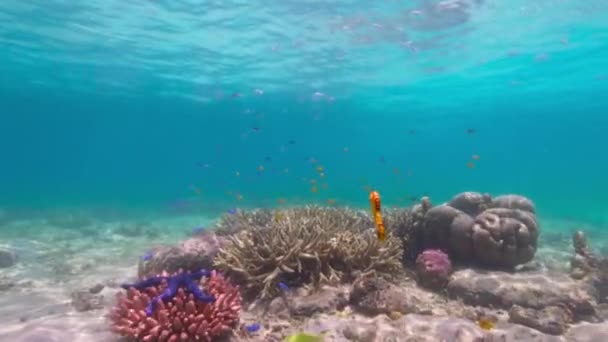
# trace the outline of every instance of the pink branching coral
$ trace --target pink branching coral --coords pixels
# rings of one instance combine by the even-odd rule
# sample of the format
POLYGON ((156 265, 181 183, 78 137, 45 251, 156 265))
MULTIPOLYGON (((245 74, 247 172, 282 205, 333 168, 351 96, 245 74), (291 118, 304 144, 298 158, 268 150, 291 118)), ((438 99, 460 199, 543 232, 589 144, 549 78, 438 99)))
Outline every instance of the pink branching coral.
POLYGON ((433 249, 428 249, 417 256, 416 263, 416 271, 419 283, 428 288, 437 290, 443 288, 448 282, 452 269, 452 265, 448 255, 441 250, 433 249))
MULTIPOLYGON (((157 285, 144 287, 128 286, 126 293, 120 292, 117 297, 117 303, 109 315, 113 331, 134 341, 142 342, 163 341, 171 342, 182 341, 211 341, 230 332, 238 323, 241 305, 241 299, 238 287, 233 285, 219 273, 211 270, 208 277, 202 277, 196 284, 194 291, 199 293, 203 291, 213 297, 213 301, 197 300, 197 294, 192 292, 191 286, 179 286, 170 299, 158 300, 156 304, 150 305, 152 299, 163 298, 162 294, 172 292, 171 283, 172 278, 179 276, 183 277, 183 273, 179 273, 173 276, 162 275, 154 278, 163 280, 157 285), (151 312, 150 307, 155 308, 151 312)), ((150 284, 148 280, 139 284, 150 284)))

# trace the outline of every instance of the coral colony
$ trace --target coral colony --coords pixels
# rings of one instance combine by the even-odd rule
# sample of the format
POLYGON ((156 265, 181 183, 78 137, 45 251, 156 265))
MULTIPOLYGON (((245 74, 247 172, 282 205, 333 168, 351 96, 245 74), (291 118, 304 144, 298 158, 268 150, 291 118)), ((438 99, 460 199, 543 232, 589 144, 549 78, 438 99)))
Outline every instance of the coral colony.
POLYGON ((290 321, 286 330, 263 329, 270 319, 308 320, 314 312, 336 312, 322 317, 344 328, 336 328, 336 334, 369 334, 368 340, 385 340, 389 333, 373 324, 369 329, 358 323, 362 316, 388 315, 396 325, 418 326, 415 320, 421 320, 419 333, 413 330, 406 337, 429 334, 429 340, 442 340, 466 330, 471 337, 481 339, 494 329, 496 308, 508 311, 508 324, 522 325, 546 334, 563 335, 572 324, 586 320, 598 320, 597 303, 608 302, 608 260, 590 250, 583 232, 577 232, 573 238, 576 255, 572 260, 572 278, 549 275, 540 271, 517 272, 517 266, 532 261, 537 249, 539 229, 533 202, 519 195, 492 196, 466 191, 439 205, 433 206, 427 197, 413 207, 386 211, 387 232, 386 241, 378 241, 370 214, 349 208, 308 206, 285 209, 261 209, 226 213, 214 227, 175 246, 156 249, 147 260, 140 260, 140 282, 126 284, 109 316, 113 331, 131 341, 217 341, 233 332, 245 338, 259 334, 266 341, 282 340, 294 331, 295 321, 290 321), (256 317, 264 322, 239 322, 242 300, 251 300, 247 317, 256 317), (449 314, 448 318, 413 316, 408 313, 426 312, 434 307, 449 314), (446 301, 427 296, 429 290, 448 296, 446 301), (416 271, 417 284, 408 277, 402 277, 407 269, 416 271), (462 314, 475 307, 484 307, 484 312, 468 315, 462 314), (288 315, 274 316, 270 306, 288 315), (352 314, 353 322, 339 318, 352 314), (212 267, 218 271, 204 271, 212 267))
POLYGON ((452 270, 452 265, 448 255, 440 250, 429 249, 420 254, 417 258, 416 263, 416 275, 417 273, 419 283, 423 286, 432 289, 441 289, 447 284, 452 270))
POLYGON ((124 289, 134 288, 141 291, 149 287, 158 286, 163 282, 167 282, 167 288, 159 295, 151 299, 150 303, 146 307, 145 312, 147 316, 151 316, 160 301, 166 301, 172 299, 176 296, 178 288, 184 288, 189 290, 193 295, 196 300, 207 303, 210 303, 216 300, 211 296, 207 295, 202 292, 196 283, 203 276, 209 277, 211 273, 205 270, 201 270, 193 273, 180 272, 171 276, 161 276, 151 277, 138 283, 132 284, 124 284, 120 287, 124 289))
POLYGON ((241 304, 241 299, 238 287, 232 285, 220 274, 215 271, 202 271, 191 273, 180 271, 175 274, 152 277, 135 284, 126 284, 122 286, 127 290, 127 294, 120 293, 115 307, 110 314, 113 331, 132 340, 139 341, 211 341, 233 330, 239 319, 241 304))

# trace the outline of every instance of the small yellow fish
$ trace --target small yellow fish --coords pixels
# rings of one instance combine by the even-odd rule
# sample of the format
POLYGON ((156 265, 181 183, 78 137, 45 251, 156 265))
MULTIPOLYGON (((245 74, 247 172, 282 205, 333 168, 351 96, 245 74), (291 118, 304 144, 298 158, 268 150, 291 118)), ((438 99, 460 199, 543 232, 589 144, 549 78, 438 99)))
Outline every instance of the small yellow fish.
POLYGON ((283 220, 285 219, 285 215, 284 212, 280 211, 276 211, 274 214, 274 220, 278 222, 283 220))
POLYGON ((322 166, 317 166, 316 169, 317 172, 322 172, 324 171, 324 167, 322 166))
POLYGON ((488 331, 493 330, 495 326, 495 322, 490 318, 488 317, 483 317, 477 320, 477 325, 482 329, 488 331))
POLYGON ((331 206, 331 205, 335 205, 336 204, 336 200, 334 199, 328 199, 327 202, 327 204, 331 206))
POLYGON ((318 188, 317 185, 313 185, 311 188, 311 192, 316 193, 318 192, 318 188))
POLYGON ((235 196, 237 201, 240 201, 244 198, 242 194, 238 194, 235 196))
POLYGON ((392 311, 387 315, 393 320, 397 320, 401 318, 403 316, 401 312, 397 311, 392 311))
POLYGON ((321 335, 305 333, 297 333, 287 337, 284 341, 285 342, 323 342, 324 340, 321 335))

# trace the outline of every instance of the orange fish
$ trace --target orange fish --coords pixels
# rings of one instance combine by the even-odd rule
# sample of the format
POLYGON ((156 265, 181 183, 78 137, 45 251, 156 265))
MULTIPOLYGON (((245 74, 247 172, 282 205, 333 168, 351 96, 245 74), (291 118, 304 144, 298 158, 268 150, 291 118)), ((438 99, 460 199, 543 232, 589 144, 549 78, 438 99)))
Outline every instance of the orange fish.
POLYGON ((379 193, 376 191, 371 191, 369 197, 371 207, 372 215, 374 219, 377 229, 377 235, 379 240, 381 241, 385 240, 385 228, 381 212, 381 202, 379 193))
POLYGON ((472 162, 468 162, 467 165, 467 167, 473 169, 475 166, 476 165, 472 162))
POLYGON ((328 205, 334 205, 336 204, 336 200, 334 199, 328 199, 327 202, 328 205))

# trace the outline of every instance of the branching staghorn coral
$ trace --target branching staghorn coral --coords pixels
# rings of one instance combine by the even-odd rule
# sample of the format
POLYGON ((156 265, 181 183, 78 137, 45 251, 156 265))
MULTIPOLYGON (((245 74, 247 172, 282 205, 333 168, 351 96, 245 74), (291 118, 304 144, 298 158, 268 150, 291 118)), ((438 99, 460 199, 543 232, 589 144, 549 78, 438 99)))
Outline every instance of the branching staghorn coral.
POLYGON ((224 214, 216 224, 213 229, 216 234, 224 236, 227 235, 231 235, 253 226, 264 226, 273 220, 273 210, 267 209, 256 209, 248 211, 238 210, 232 214, 224 214))
POLYGON ((364 213, 348 209, 330 208, 311 206, 274 211, 272 220, 265 226, 252 226, 231 237, 231 242, 219 252, 214 261, 215 267, 225 271, 243 286, 248 295, 271 298, 279 294, 278 283, 282 282, 292 285, 314 285, 351 280, 357 277, 373 274, 388 276, 396 274, 401 270, 402 245, 400 239, 389 233, 385 241, 378 241, 370 217, 364 213))

